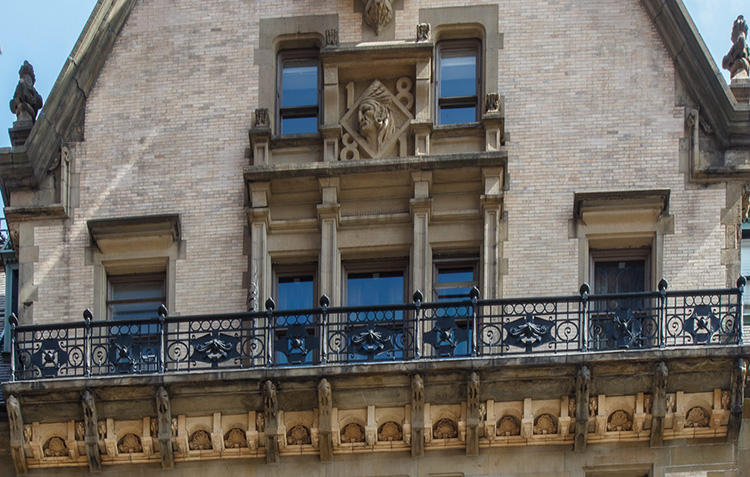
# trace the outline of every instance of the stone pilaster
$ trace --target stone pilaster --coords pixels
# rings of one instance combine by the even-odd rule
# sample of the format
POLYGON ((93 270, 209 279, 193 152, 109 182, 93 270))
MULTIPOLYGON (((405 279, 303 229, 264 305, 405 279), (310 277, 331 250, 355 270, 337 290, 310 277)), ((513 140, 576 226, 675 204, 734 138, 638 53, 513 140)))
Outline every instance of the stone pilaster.
POLYGON ((480 198, 483 217, 483 236, 480 260, 480 287, 483 298, 499 298, 502 290, 501 284, 500 263, 502 240, 501 228, 503 185, 503 168, 482 168, 483 188, 483 193, 480 198))
POLYGON ((250 185, 251 207, 249 214, 249 220, 251 228, 250 286, 257 285, 257 301, 256 308, 260 308, 267 298, 271 296, 271 265, 268 250, 268 230, 270 222, 270 211, 269 207, 270 191, 270 182, 255 182, 250 185))
POLYGON ((320 294, 326 294, 330 299, 333 306, 341 303, 340 280, 341 259, 337 239, 338 226, 340 214, 340 205, 338 201, 339 179, 335 178, 323 178, 319 179, 322 201, 317 207, 321 236, 321 247, 319 261, 319 269, 320 277, 319 282, 320 294))
POLYGON ((432 294, 431 286, 432 282, 432 252, 429 235, 429 226, 431 211, 431 205, 430 189, 432 181, 432 171, 418 171, 411 174, 414 187, 414 195, 410 202, 410 207, 413 225, 413 238, 411 254, 411 292, 421 290, 426 300, 430 301, 432 294))

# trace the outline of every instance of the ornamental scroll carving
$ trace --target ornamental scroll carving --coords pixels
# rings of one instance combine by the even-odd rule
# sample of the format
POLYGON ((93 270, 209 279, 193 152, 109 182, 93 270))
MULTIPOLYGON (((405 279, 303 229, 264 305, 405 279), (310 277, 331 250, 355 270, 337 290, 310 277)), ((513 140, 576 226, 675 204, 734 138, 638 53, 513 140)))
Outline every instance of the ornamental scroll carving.
POLYGON ((225 434, 224 439, 224 444, 225 448, 231 449, 236 448, 243 448, 247 447, 247 440, 246 433, 242 429, 238 428, 232 428, 225 434))
POLYGON ((388 421, 381 425, 378 431, 378 441, 385 442, 396 441, 400 441, 403 437, 402 430, 401 426, 397 423, 393 421, 388 421))
POLYGON ((414 103, 412 91, 413 81, 407 77, 401 77, 396 82, 396 94, 392 93, 384 84, 377 80, 370 84, 342 117, 341 122, 344 132, 342 139, 343 146, 340 155, 341 160, 357 160, 360 156, 360 148, 368 157, 377 158, 395 155, 395 147, 396 143, 408 129, 409 123, 413 116, 410 110, 414 103))

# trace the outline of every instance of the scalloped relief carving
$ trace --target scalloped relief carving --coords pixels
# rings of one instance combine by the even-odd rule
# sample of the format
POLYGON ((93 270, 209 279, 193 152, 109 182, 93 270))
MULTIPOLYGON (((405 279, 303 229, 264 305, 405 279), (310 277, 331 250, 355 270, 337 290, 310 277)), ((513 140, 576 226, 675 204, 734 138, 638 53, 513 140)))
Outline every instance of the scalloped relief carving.
POLYGON ((533 431, 534 435, 542 435, 557 434, 557 422, 554 416, 550 414, 546 413, 540 415, 535 419, 533 431))
POLYGON ((188 445, 190 450, 209 450, 213 448, 210 435, 207 431, 203 430, 196 430, 190 437, 188 445))
POLYGON ((433 426, 433 438, 438 439, 447 439, 454 438, 458 437, 458 427, 456 422, 451 419, 447 418, 442 418, 436 422, 433 426))
POLYGON ((311 437, 310 430, 304 425, 299 424, 292 427, 287 433, 287 445, 307 445, 311 444, 311 437))
POLYGON ((397 423, 393 421, 388 421, 381 425, 378 430, 378 441, 384 442, 397 441, 402 440, 403 436, 402 430, 401 426, 397 423))
POLYGON ((231 449, 236 448, 243 448, 248 447, 246 433, 241 429, 236 427, 231 429, 225 434, 224 439, 224 444, 225 448, 231 449))
POLYGON ((622 410, 616 410, 609 416, 607 424, 607 431, 631 431, 633 426, 633 421, 630 415, 626 411, 622 410))
POLYGON ((46 442, 43 446, 44 457, 63 457, 68 455, 68 451, 67 446, 65 442, 61 437, 57 436, 51 436, 46 442))
POLYGON ((710 417, 710 413, 701 407, 699 406, 695 406, 688 411, 686 415, 685 422, 685 427, 696 428, 703 428, 709 426, 710 417))
POLYGON ((520 422, 515 416, 506 415, 501 418, 497 423, 496 430, 496 436, 516 436, 520 435, 520 422))
POLYGON ((135 453, 139 453, 143 452, 143 449, 140 438, 136 435, 132 433, 128 433, 123 436, 118 443, 118 451, 124 454, 135 453))
POLYGON ((365 442, 365 430, 363 426, 357 423, 349 423, 341 429, 341 443, 358 443, 365 442))

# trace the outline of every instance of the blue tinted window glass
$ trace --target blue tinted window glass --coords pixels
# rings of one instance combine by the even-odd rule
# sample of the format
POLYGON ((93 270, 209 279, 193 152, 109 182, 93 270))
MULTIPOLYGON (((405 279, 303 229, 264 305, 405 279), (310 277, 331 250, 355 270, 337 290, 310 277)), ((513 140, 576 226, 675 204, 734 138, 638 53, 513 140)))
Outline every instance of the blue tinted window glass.
POLYGON ((318 130, 318 123, 317 116, 306 117, 282 118, 281 123, 281 134, 284 135, 293 134, 316 133, 318 130))
POLYGON ((347 285, 347 303, 351 306, 361 306, 395 304, 403 303, 404 299, 404 275, 400 272, 390 272, 386 273, 375 273, 349 274, 347 285))
POLYGON ((447 270, 439 270, 438 281, 440 283, 467 282, 474 282, 474 273, 473 269, 451 269, 447 270))
POLYGON ((282 310, 291 310, 312 308, 314 301, 313 276, 300 276, 298 277, 283 277, 279 278, 278 289, 278 300, 277 309, 282 310))
POLYGON ((440 98, 467 96, 475 96, 477 87, 476 66, 476 56, 475 51, 464 51, 460 50, 454 51, 448 50, 442 52, 440 60, 440 98))
POLYGON ((476 122, 476 107, 472 106, 470 107, 458 107, 456 108, 440 107, 440 124, 459 124, 476 122))
POLYGON ((318 104, 318 67, 315 65, 306 65, 294 66, 294 64, 285 63, 282 73, 282 108, 305 106, 313 106, 318 104))

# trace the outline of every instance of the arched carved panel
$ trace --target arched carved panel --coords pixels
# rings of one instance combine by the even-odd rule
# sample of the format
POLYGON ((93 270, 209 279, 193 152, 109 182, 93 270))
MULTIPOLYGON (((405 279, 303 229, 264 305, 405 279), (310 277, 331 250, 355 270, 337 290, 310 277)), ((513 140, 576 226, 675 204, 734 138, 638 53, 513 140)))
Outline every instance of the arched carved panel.
POLYGON ((127 433, 119 440, 118 445, 118 451, 123 454, 134 453, 139 453, 143 452, 143 450, 140 438, 136 435, 132 433, 127 433))
POLYGON ((515 417, 510 415, 506 415, 497 421, 496 430, 496 436, 515 436, 520 435, 520 424, 519 420, 515 417))
POLYGON ((341 442, 346 443, 356 443, 365 442, 365 431, 363 426, 357 423, 349 423, 341 429, 341 442))
POLYGON ((292 427, 287 433, 287 445, 307 445, 311 444, 311 437, 310 430, 303 425, 299 424, 292 427))
POLYGON ((458 437, 458 427, 456 422, 448 418, 442 418, 436 422, 433 426, 433 438, 438 439, 443 439, 454 438, 458 437))
POLYGON ((616 410, 608 416, 607 427, 607 431, 631 431, 633 426, 633 421, 629 413, 623 410, 616 410))
POLYGON ((231 449, 232 448, 243 448, 247 447, 247 439, 245 431, 239 428, 232 428, 225 434, 224 438, 224 442, 225 448, 231 449))
POLYGON ((709 426, 710 417, 710 413, 699 405, 690 409, 686 414, 685 423, 685 427, 696 428, 701 428, 709 426))
POLYGON ((52 436, 47 440, 43 446, 44 457, 62 457, 68 455, 68 451, 67 446, 64 440, 57 436, 52 436))
POLYGON ((210 434, 204 430, 197 430, 190 436, 189 443, 189 450, 208 450, 212 449, 212 443, 210 434))
POLYGON ((381 425, 378 430, 378 441, 384 442, 393 441, 397 441, 402 440, 403 436, 402 430, 401 426, 397 423, 393 421, 388 421, 381 425))
POLYGON ((540 435, 557 434, 557 419, 550 414, 546 413, 540 415, 535 419, 533 431, 534 435, 540 435))

